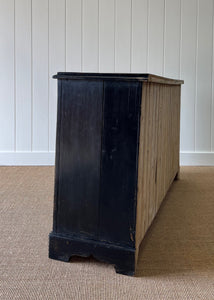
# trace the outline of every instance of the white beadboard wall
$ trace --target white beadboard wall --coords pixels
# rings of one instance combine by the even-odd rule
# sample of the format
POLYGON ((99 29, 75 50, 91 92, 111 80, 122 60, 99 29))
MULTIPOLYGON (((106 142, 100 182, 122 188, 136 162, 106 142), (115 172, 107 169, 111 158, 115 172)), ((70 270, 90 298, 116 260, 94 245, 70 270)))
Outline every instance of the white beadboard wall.
POLYGON ((55 134, 57 99, 56 80, 52 79, 52 75, 59 71, 116 72, 149 72, 169 77, 182 79, 186 82, 182 87, 181 128, 181 165, 214 165, 214 55, 214 0, 31 0, 0 0, 0 159, 0 165, 43 165, 54 164, 55 134))

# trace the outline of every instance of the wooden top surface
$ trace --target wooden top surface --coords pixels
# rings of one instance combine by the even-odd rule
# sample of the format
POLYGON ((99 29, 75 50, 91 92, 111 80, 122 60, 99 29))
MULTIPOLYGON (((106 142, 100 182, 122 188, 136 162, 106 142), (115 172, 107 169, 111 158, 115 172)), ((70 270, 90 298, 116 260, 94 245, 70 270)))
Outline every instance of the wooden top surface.
POLYGON ((151 74, 145 73, 96 73, 92 73, 78 72, 80 73, 74 72, 58 72, 57 75, 54 75, 53 78, 62 79, 101 79, 128 80, 141 81, 158 83, 172 85, 180 85, 184 83, 184 81, 182 80, 173 79, 159 76, 151 74))

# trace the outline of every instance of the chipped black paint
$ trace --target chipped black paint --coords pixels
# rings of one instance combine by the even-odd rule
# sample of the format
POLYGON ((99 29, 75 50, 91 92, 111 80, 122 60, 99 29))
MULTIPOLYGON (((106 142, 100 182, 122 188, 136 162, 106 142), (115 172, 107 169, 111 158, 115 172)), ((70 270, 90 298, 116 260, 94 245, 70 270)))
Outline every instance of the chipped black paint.
POLYGON ((54 220, 53 232, 50 234, 49 253, 50 258, 68 261, 72 255, 88 256, 92 255, 97 259, 114 264, 117 272, 124 274, 133 275, 135 267, 135 240, 137 179, 139 128, 142 82, 134 78, 127 78, 123 76, 107 77, 103 75, 90 76, 86 74, 65 73, 58 77, 58 107, 56 152, 55 187, 54 220))

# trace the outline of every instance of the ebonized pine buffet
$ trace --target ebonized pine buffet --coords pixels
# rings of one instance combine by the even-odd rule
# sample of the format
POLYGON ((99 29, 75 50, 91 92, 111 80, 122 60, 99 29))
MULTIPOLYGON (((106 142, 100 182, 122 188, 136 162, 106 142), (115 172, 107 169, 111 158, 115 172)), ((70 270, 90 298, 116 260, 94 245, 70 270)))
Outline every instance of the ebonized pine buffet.
POLYGON ((145 234, 156 214, 173 180, 177 178, 179 173, 180 96, 182 80, 174 80, 149 74, 72 73, 59 73, 53 77, 58 80, 58 103, 56 149, 53 231, 49 234, 49 257, 56 260, 68 261, 75 255, 86 257, 91 255, 97 259, 115 265, 116 272, 128 275, 134 275, 137 262, 139 246, 145 234))

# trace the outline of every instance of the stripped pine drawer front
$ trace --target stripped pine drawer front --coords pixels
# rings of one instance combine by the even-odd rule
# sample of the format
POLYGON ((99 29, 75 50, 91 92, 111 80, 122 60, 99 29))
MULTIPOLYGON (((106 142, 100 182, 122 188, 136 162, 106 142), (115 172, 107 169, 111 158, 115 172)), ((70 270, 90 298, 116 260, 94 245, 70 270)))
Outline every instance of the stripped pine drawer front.
POLYGON ((70 257, 74 255, 87 256, 92 255, 98 259, 114 264, 117 272, 130 275, 135 273, 139 246, 171 184, 179 172, 180 88, 183 82, 147 74, 109 74, 87 73, 59 73, 53 77, 58 79, 58 106, 56 152, 54 209, 53 228, 49 238, 49 257, 69 262, 70 257))

